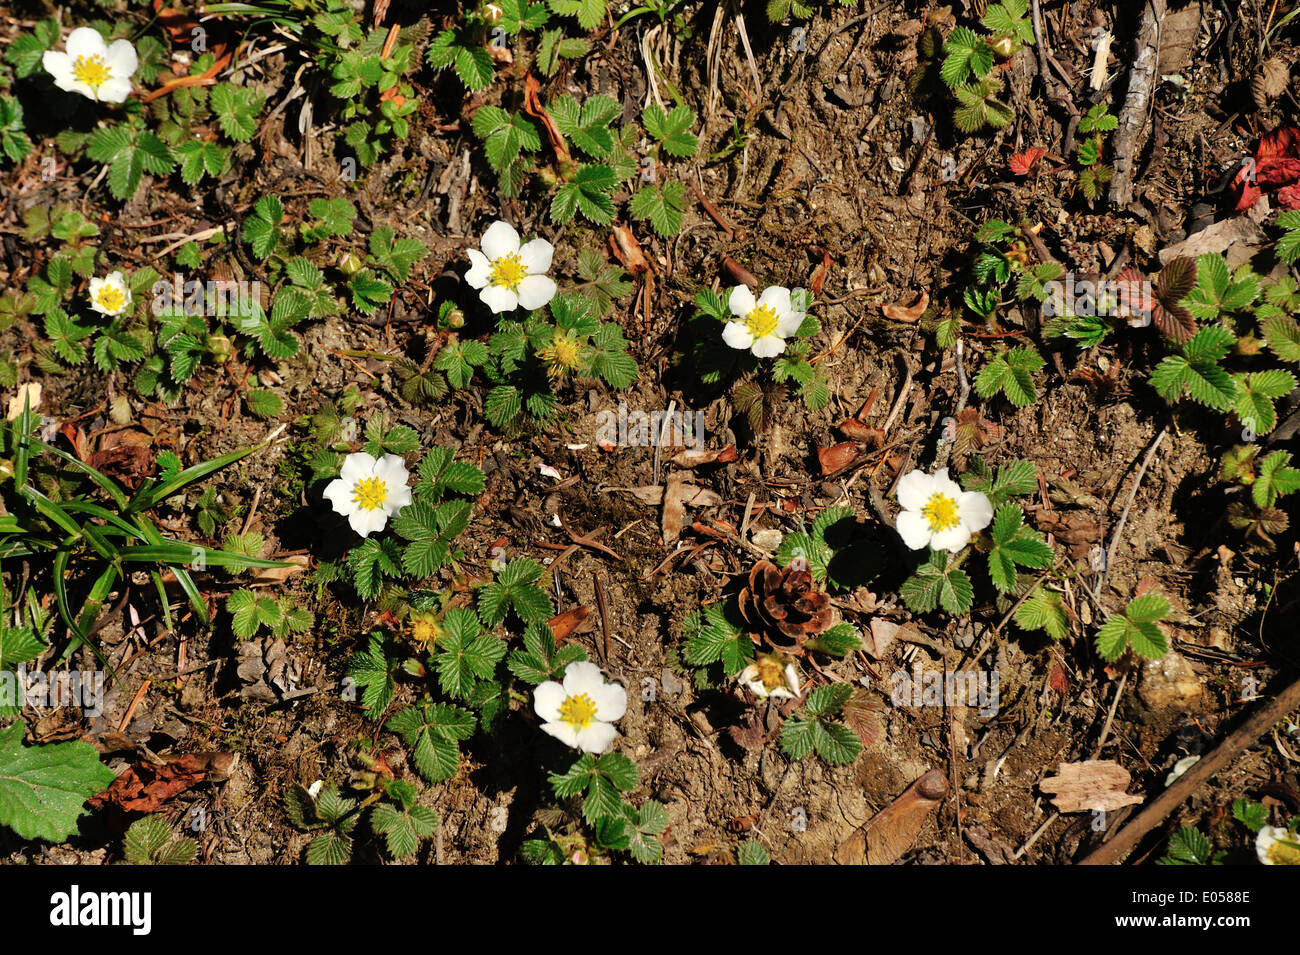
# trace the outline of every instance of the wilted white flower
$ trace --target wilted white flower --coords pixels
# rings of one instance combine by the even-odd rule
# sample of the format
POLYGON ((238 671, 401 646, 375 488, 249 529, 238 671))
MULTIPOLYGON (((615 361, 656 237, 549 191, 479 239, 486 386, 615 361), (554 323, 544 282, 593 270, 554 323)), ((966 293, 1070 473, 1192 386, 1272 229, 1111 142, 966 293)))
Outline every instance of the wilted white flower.
POLYGON ((557 290, 556 282, 545 274, 550 268, 554 251, 552 245, 540 237, 522 245, 515 229, 504 221, 497 221, 488 228, 481 242, 481 250, 466 250, 472 264, 465 281, 480 291, 480 299, 495 313, 512 311, 521 305, 530 310, 539 308, 551 301, 557 290))
POLYGON ((1177 761, 1173 768, 1167 775, 1165 781, 1165 787, 1170 786, 1189 769, 1199 761, 1201 757, 1198 755, 1191 755, 1177 761))
POLYGON ((324 497, 329 500, 336 512, 347 517, 353 530, 364 537, 385 527, 389 518, 411 503, 411 491, 407 484, 409 474, 400 455, 387 454, 378 460, 365 452, 348 454, 341 469, 340 476, 325 488, 324 497))
POLYGON ((566 669, 562 683, 553 681, 544 682, 534 690, 534 709, 543 722, 542 730, 567 745, 591 753, 603 753, 609 748, 618 733, 612 724, 624 715, 626 708, 626 692, 622 684, 606 683, 599 668, 594 663, 582 661, 570 664, 566 669))
POLYGON ((66 45, 66 52, 48 51, 43 54, 42 64, 60 89, 78 93, 98 101, 117 103, 125 101, 132 91, 131 78, 138 66, 138 58, 133 46, 128 40, 119 39, 108 45, 97 30, 89 27, 80 27, 70 32, 66 45))
POLYGON ((798 696, 800 689, 800 681, 799 676, 792 663, 783 664, 781 660, 769 654, 759 654, 755 662, 747 666, 739 675, 738 679, 759 698, 793 698, 798 696))
POLYGON ((955 553, 965 548, 974 533, 989 525, 993 516, 993 509, 985 494, 978 492, 965 492, 950 478, 946 467, 929 476, 920 470, 913 470, 902 478, 898 486, 898 499, 903 509, 896 520, 896 528, 908 547, 917 550, 930 547, 955 553))
POLYGON ((1300 865, 1300 840, 1297 835, 1282 827, 1263 826, 1257 835, 1256 850, 1260 862, 1266 865, 1300 865))
POLYGON ((732 289, 728 301, 730 311, 736 319, 725 324, 723 331, 723 340, 730 347, 741 350, 747 349, 760 358, 775 357, 785 350, 785 341, 796 333, 803 322, 805 314, 793 310, 790 290, 782 287, 768 287, 756 301, 748 287, 740 284, 732 289))
POLYGON ((133 303, 130 290, 121 271, 115 271, 103 278, 91 278, 89 285, 89 292, 92 310, 110 316, 121 315, 133 303))

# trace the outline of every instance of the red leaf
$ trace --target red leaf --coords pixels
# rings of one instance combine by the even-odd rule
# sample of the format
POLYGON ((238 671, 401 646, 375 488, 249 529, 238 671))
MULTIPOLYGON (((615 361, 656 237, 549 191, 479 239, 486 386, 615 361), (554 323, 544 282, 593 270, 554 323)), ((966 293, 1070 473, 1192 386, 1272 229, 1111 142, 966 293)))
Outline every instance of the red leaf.
POLYGON ((1018 176, 1026 176, 1045 154, 1046 149, 1035 147, 1012 155, 1007 163, 1011 172, 1018 176))

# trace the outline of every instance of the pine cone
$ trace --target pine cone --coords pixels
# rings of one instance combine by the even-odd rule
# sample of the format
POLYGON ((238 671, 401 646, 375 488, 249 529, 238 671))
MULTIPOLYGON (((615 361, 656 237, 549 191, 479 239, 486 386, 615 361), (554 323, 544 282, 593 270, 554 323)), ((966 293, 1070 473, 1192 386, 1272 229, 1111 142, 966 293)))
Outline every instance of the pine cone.
POLYGON ((805 559, 797 558, 783 571, 767 560, 759 561, 750 572, 748 584, 739 594, 739 610, 746 622, 760 631, 759 635, 752 635, 756 643, 764 636, 774 648, 797 652, 808 639, 829 629, 833 613, 829 596, 817 588, 805 559))

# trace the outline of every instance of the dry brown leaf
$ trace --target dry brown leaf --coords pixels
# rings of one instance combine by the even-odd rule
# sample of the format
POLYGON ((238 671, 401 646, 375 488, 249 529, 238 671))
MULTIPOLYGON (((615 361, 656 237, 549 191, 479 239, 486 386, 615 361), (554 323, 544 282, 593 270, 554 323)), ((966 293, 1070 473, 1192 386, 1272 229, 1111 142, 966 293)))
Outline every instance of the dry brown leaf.
POLYGON ((678 467, 689 468, 716 463, 722 464, 734 462, 739 457, 734 445, 729 445, 724 448, 715 450, 703 449, 687 449, 671 457, 670 462, 678 467))
POLYGON ((308 555, 294 555, 282 558, 276 558, 284 561, 289 566, 276 568, 259 568, 252 571, 254 582, 261 583, 282 583, 290 577, 304 572, 310 565, 310 559, 308 555))
POLYGON ((1143 802, 1143 796, 1126 792, 1131 780, 1130 773, 1114 760, 1087 760, 1082 762, 1060 764, 1057 776, 1045 778, 1038 786, 1042 791, 1052 795, 1051 801, 1059 811, 1066 813, 1099 810, 1110 811, 1143 802))
POLYGON ((592 628, 594 621, 587 623, 591 612, 589 607, 579 605, 552 618, 547 622, 554 634, 556 643, 560 643, 575 632, 584 632, 592 628))
POLYGON ((650 270, 650 266, 637 239, 628 226, 620 225, 614 229, 609 238, 610 251, 619 261, 627 272, 635 278, 641 276, 650 270))
POLYGON ((663 499, 662 527, 665 544, 670 544, 678 539, 685 521, 685 510, 687 506, 698 507, 715 506, 723 503, 722 498, 712 491, 687 482, 683 472, 670 472, 667 477, 667 484, 663 499))
POLYGON ((907 851, 915 841, 931 812, 948 794, 947 776, 940 770, 933 768, 917 779, 895 800, 840 844, 834 856, 836 862, 845 865, 867 864, 874 865, 890 865, 907 851))
POLYGON ((1223 254, 1230 268, 1234 268, 1253 257, 1268 239, 1262 228, 1251 215, 1239 215, 1213 223, 1182 241, 1161 250, 1157 255, 1162 265, 1181 257, 1195 259, 1202 254, 1211 253, 1223 254))
POLYGON ((823 476, 827 476, 849 466, 859 457, 860 447, 856 442, 851 441, 839 443, 830 447, 817 449, 818 458, 823 476))
POLYGON ((229 753, 202 753, 186 755, 161 765, 143 762, 136 764, 117 777, 108 790, 88 801, 93 808, 111 806, 130 812, 153 813, 168 800, 202 782, 210 775, 214 778, 228 778, 234 764, 234 755, 229 753))
POLYGON ((15 396, 9 400, 6 419, 12 421, 18 418, 23 412, 25 407, 29 407, 31 412, 35 412, 40 406, 42 394, 42 385, 34 382, 25 384, 19 387, 15 396))
POLYGON ((894 320, 906 322, 916 322, 925 311, 929 304, 930 299, 927 291, 922 289, 917 300, 911 305, 905 305, 901 302, 883 306, 882 311, 885 317, 894 320))
POLYGON ((900 625, 884 618, 877 617, 870 620, 870 628, 872 640, 872 647, 863 647, 873 658, 878 660, 883 658, 888 648, 902 628, 900 625))

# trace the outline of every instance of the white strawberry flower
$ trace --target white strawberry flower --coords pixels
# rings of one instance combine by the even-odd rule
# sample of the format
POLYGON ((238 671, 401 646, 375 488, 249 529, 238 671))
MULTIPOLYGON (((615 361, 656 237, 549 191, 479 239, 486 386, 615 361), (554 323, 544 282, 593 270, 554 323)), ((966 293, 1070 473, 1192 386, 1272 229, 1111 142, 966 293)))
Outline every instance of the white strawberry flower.
POLYGON ((618 733, 612 724, 624 715, 626 708, 626 692, 622 684, 606 682, 599 668, 594 663, 582 661, 570 664, 565 670, 563 682, 546 681, 534 689, 534 710, 543 721, 542 730, 571 747, 590 753, 600 754, 609 749, 618 733))
POLYGON ((760 699, 772 698, 796 698, 800 691, 800 678, 792 663, 784 663, 778 658, 769 654, 759 654, 755 662, 750 664, 740 673, 738 680, 760 699))
POLYGON ((119 316, 132 304, 132 296, 128 285, 121 271, 115 271, 102 278, 91 278, 89 285, 89 294, 91 301, 91 308, 95 311, 108 316, 119 316))
POLYGON ((56 86, 63 90, 78 93, 100 102, 120 103, 126 100, 132 90, 131 78, 138 68, 138 58, 134 47, 128 40, 119 39, 108 45, 99 32, 91 27, 79 27, 69 34, 66 44, 66 52, 48 51, 43 54, 42 62, 45 69, 53 78, 56 86))
POLYGON ((993 517, 993 509, 986 495, 979 492, 965 492, 950 478, 946 467, 931 475, 915 469, 900 479, 897 492, 902 509, 896 520, 896 529, 908 547, 917 551, 927 547, 957 553, 968 544, 973 534, 989 525, 993 517))
POLYGON ((1300 865, 1300 837, 1286 829, 1281 827, 1266 826, 1261 828, 1257 836, 1256 846, 1257 856, 1261 863, 1267 865, 1300 865))
POLYGON ((342 466, 340 476, 325 488, 324 497, 329 500, 337 513, 347 517, 353 530, 364 537, 385 527, 389 518, 411 503, 411 490, 407 485, 409 474, 400 455, 388 454, 378 459, 364 452, 348 454, 342 466))
POLYGON ((510 312, 521 306, 529 310, 538 309, 550 302, 557 292, 556 282, 545 274, 551 267, 554 249, 545 239, 537 238, 521 245, 520 238, 515 229, 504 221, 497 221, 488 228, 481 241, 481 250, 469 249, 467 254, 472 264, 466 276, 469 286, 480 290, 480 299, 495 313, 510 312))
POLYGON ((757 300, 747 286, 740 285, 733 288, 728 299, 729 308, 735 319, 725 324, 722 338, 727 345, 738 350, 748 350, 758 358, 774 357, 784 352, 786 339, 794 336, 803 322, 806 314, 793 310, 790 289, 782 287, 770 287, 764 290, 757 300))

